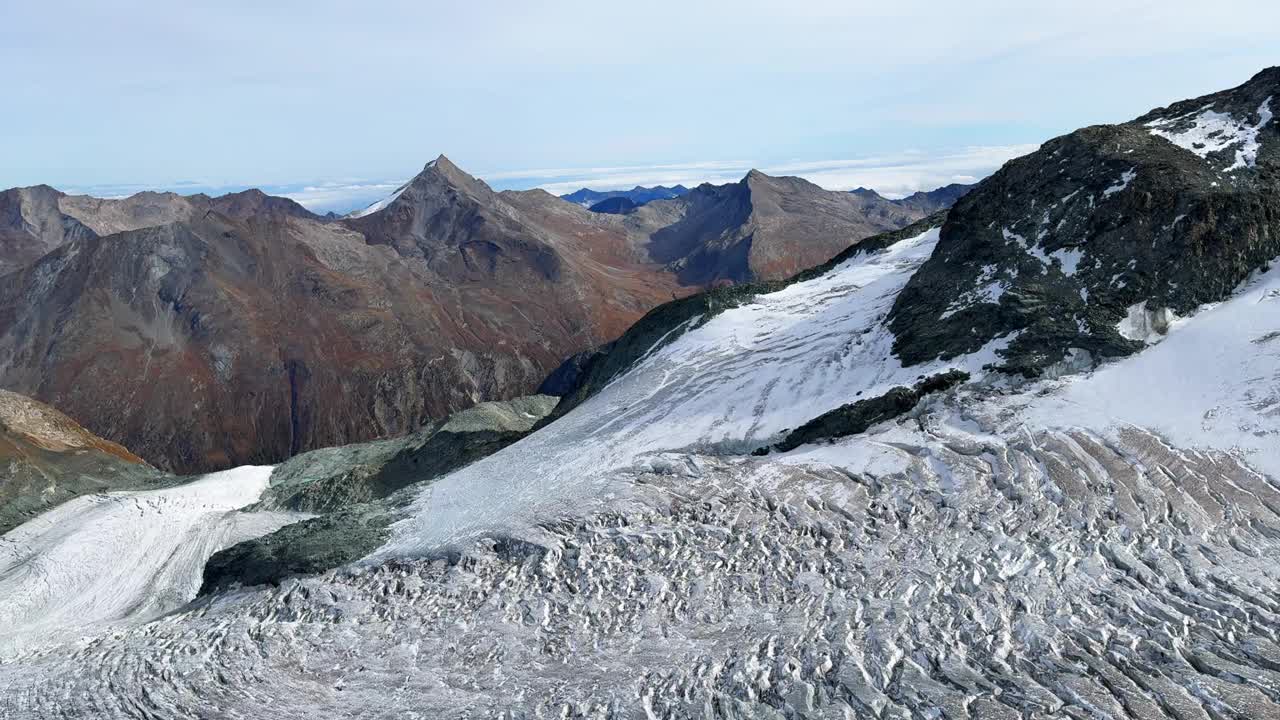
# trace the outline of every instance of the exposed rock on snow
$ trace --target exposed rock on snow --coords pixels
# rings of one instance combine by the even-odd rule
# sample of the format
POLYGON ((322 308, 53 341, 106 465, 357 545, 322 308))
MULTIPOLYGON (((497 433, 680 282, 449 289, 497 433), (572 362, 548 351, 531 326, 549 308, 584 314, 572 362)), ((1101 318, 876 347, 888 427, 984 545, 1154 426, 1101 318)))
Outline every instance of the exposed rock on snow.
POLYGON ((1062 360, 1071 348, 1086 350, 1099 360, 1137 352, 1143 345, 1123 336, 1117 328, 1132 305, 1142 302, 1183 315, 1229 296, 1254 269, 1280 255, 1280 236, 1274 221, 1280 214, 1280 140, 1268 104, 1280 94, 1280 68, 1269 68, 1239 87, 1154 111, 1126 124, 1088 127, 1044 143, 1035 153, 1013 160, 983 182, 948 214, 935 252, 895 301, 891 325, 896 338, 894 349, 907 365, 974 351, 993 340, 1021 330, 1004 355, 1004 369, 1033 376, 1062 360), (1238 132, 1213 135, 1226 151, 1206 150, 1208 161, 1151 133, 1151 128, 1180 129, 1210 106, 1242 123, 1238 132), (1224 155, 1237 147, 1249 160, 1237 168, 1224 155), (958 297, 939 288, 954 288, 965 293, 958 297))
POLYGON ((1234 150, 1235 161, 1225 169, 1229 171, 1247 167, 1255 167, 1259 147, 1258 134, 1273 118, 1271 106, 1272 97, 1268 96, 1256 110, 1258 119, 1255 123, 1221 112, 1214 111, 1211 104, 1197 113, 1149 121, 1146 125, 1152 134, 1166 139, 1174 144, 1203 158, 1213 153, 1234 150))
POLYGON ((416 489, 455 469, 493 453, 527 435, 554 407, 556 398, 542 395, 476 405, 409 437, 313 451, 289 460, 273 470, 268 488, 254 508, 299 510, 327 514, 280 528, 274 532, 239 543, 214 554, 205 567, 201 595, 235 586, 278 582, 291 575, 318 573, 355 561, 384 544, 389 539, 388 525, 404 516, 416 489))

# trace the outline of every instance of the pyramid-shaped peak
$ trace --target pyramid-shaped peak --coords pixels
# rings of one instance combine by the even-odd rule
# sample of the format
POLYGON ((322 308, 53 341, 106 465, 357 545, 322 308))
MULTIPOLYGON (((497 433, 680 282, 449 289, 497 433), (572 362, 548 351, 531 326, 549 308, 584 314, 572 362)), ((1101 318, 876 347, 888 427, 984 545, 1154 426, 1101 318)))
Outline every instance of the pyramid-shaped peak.
POLYGON ((449 184, 457 186, 463 186, 474 192, 487 187, 475 177, 460 168, 442 153, 435 159, 427 163, 418 177, 426 177, 442 179, 449 184))
POLYGON ((434 159, 430 161, 424 166, 424 170, 436 168, 443 171, 452 170, 460 170, 443 152, 434 159))

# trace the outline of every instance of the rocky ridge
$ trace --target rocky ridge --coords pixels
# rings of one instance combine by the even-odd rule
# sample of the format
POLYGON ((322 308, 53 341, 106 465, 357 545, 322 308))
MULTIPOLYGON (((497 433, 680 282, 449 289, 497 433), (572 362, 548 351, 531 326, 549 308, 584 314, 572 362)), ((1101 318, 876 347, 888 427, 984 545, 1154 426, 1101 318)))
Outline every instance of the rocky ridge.
POLYGON ((154 469, 124 447, 93 435, 67 416, 48 406, 12 392, 0 390, 0 535, 46 510, 79 496, 113 490, 158 487, 172 483, 173 479, 154 469))
POLYGON ((1280 69, 1267 69, 1237 88, 1155 110, 1128 123, 1085 128, 1044 143, 1035 153, 1013 160, 958 201, 946 217, 938 250, 897 299, 892 315, 896 352, 907 364, 971 351, 996 337, 1018 332, 1005 357, 1008 370, 1034 375, 1065 359, 1073 348, 1099 358, 1130 354, 1144 345, 1121 330, 1124 320, 1141 305, 1138 314, 1169 312, 1185 316, 1203 304, 1222 300, 1253 272, 1280 254, 1280 126, 1272 122, 1271 103, 1280 96, 1280 69), (939 287, 957 288, 958 294, 936 292, 939 287))

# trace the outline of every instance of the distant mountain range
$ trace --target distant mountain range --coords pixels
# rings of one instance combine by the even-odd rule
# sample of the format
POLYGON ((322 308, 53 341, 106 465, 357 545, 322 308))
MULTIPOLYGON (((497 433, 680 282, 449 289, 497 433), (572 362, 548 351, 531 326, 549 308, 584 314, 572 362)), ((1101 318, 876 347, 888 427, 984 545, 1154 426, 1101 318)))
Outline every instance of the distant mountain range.
POLYGON ((160 468, 186 473, 277 461, 308 449, 403 434, 472 404, 530 393, 566 357, 611 341, 654 306, 712 285, 781 278, 825 260, 866 236, 912 223, 927 212, 877 198, 829 192, 797 178, 772 178, 756 171, 730 185, 647 189, 651 194, 683 195, 654 200, 620 215, 591 211, 538 190, 496 192, 441 156, 391 196, 345 218, 317 217, 293 201, 250 191, 215 197, 145 192, 119 200, 67 195, 43 185, 0 194, 0 385, 52 404, 104 437, 121 442, 160 468))
POLYGON ((676 198, 688 193, 690 189, 678 184, 672 187, 662 186, 647 187, 637 186, 629 190, 599 191, 583 188, 571 193, 559 196, 565 200, 589 208, 605 200, 613 198, 625 198, 638 207, 654 200, 676 198))
POLYGON ((740 182, 723 185, 702 184, 679 199, 652 201, 627 216, 653 227, 650 250, 655 259, 676 271, 681 282, 696 285, 740 282, 753 279, 782 279, 823 261, 865 237, 904 226, 930 213, 899 205, 884 198, 830 191, 797 177, 773 177, 752 169, 740 182))
POLYGON ((910 209, 928 214, 949 208, 976 186, 971 184, 956 184, 947 185, 931 191, 919 191, 903 198, 891 200, 884 198, 875 191, 870 189, 859 187, 849 192, 870 200, 879 199, 900 207, 910 209))

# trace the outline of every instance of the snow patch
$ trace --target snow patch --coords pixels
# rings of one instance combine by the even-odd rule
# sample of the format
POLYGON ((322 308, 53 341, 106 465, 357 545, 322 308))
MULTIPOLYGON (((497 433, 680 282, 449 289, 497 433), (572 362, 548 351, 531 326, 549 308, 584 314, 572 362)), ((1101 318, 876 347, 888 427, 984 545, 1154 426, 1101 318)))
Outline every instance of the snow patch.
MULTIPOLYGON (((396 200, 408 187, 410 183, 406 182, 385 198, 373 203, 365 208, 351 213, 346 217, 350 218, 361 218, 383 210, 396 200)), ((432 167, 436 161, 432 160, 426 167, 432 167)))
POLYGON ((1007 283, 994 279, 999 267, 995 265, 986 265, 982 269, 976 281, 977 289, 963 293, 952 302, 940 317, 940 319, 947 319, 958 312, 976 304, 998 304, 1000 299, 1008 288, 1007 283))
POLYGON ((1122 174, 1118 183, 1107 188, 1103 191, 1103 198, 1108 197, 1125 189, 1136 176, 1136 169, 1132 168, 1122 174))
POLYGON ((1064 248, 1050 253, 1048 256, 1058 262, 1064 275, 1070 276, 1074 276, 1078 269, 1081 260, 1083 256, 1083 249, 1075 248, 1068 249, 1064 248))
POLYGON ((1227 170, 1234 170, 1246 167, 1254 168, 1260 145, 1258 138, 1259 132, 1274 118, 1270 105, 1272 97, 1268 97, 1258 108, 1259 122, 1253 125, 1227 114, 1211 110, 1211 105, 1201 109, 1193 119, 1190 113, 1175 117, 1156 120, 1146 123, 1150 133, 1168 140, 1174 144, 1203 158, 1213 153, 1236 147, 1235 161, 1227 170), (1180 130, 1166 129, 1188 121, 1190 117, 1190 126, 1180 130))
POLYGON ((1002 228, 1002 234, 1005 240, 1014 242, 1022 249, 1045 265, 1049 264, 1050 259, 1038 245, 1033 245, 1027 242, 1025 237, 1016 233, 1011 232, 1008 228, 1002 228))

